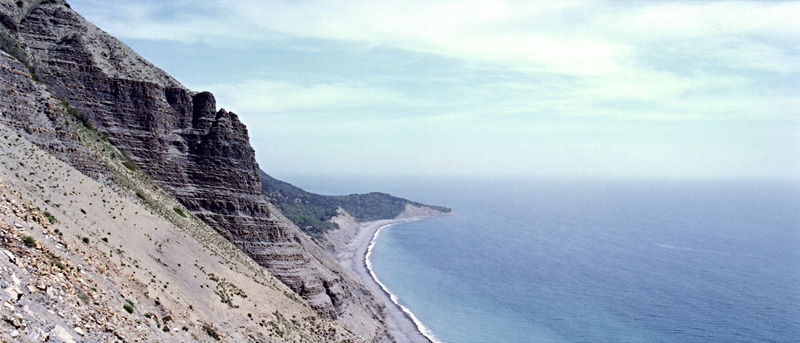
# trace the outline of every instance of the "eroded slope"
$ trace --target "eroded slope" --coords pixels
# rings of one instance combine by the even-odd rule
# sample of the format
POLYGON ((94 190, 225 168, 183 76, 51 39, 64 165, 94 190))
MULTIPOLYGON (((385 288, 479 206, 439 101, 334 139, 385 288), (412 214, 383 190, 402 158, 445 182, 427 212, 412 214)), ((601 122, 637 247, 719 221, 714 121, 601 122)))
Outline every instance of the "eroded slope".
POLYGON ((177 198, 183 206, 236 245, 306 300, 316 312, 328 318, 337 319, 359 335, 370 340, 389 340, 382 322, 382 309, 367 290, 349 275, 265 200, 261 193, 258 169, 246 129, 234 114, 217 108, 212 94, 190 92, 164 72, 148 63, 123 44, 86 21, 60 1, 18 1, 2 0, 0 4, 3 15, 3 30, 25 49, 27 68, 4 53, 1 63, 9 69, 8 77, 16 78, 5 86, 4 91, 22 93, 3 106, 2 121, 57 156, 86 173, 100 180, 109 176, 108 171, 78 144, 68 122, 70 117, 57 107, 67 105, 70 113, 94 128, 161 187, 177 198), (34 93, 44 88, 64 101, 34 93), (41 84, 33 83, 29 74, 34 74, 41 84), (33 92, 25 91, 22 87, 33 88, 33 92))
MULTIPOLYGON (((152 191, 132 193, 127 189, 97 182, 44 151, 4 125, 0 124, 0 265, 1 337, 10 341, 74 341, 97 342, 120 341, 212 341, 216 335, 226 341, 356 342, 361 340, 339 325, 322 318, 280 281, 252 266, 256 263, 232 248, 209 227, 196 227, 191 218, 178 215, 185 223, 158 214, 158 205, 145 203, 143 197, 156 198, 160 190, 143 182, 137 187, 150 187, 152 191)), ((109 169, 125 168, 120 161, 109 169)), ((119 153, 109 147, 109 155, 119 153)))

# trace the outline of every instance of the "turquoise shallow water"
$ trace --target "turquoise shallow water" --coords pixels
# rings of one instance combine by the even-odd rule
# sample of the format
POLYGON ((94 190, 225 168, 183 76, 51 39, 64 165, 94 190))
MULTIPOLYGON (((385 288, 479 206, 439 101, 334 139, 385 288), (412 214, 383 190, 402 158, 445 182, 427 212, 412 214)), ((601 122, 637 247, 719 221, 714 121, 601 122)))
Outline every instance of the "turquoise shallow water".
POLYGON ((438 342, 473 342, 800 342, 800 233, 800 187, 792 183, 716 182, 590 182, 534 180, 522 181, 465 180, 428 182, 417 180, 413 182, 376 182, 370 186, 418 200, 452 207, 457 215, 394 225, 381 231, 370 258, 376 274, 389 290, 429 328, 438 342))

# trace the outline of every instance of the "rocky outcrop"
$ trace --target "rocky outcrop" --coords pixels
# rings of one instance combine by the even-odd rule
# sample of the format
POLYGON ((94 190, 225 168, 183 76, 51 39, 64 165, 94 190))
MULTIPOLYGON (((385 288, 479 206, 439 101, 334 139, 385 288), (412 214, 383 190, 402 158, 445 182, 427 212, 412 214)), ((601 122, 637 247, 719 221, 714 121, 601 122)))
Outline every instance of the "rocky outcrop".
MULTIPOLYGON (((218 340, 225 342, 314 342, 353 343, 365 341, 332 321, 321 318, 290 290, 200 220, 173 212, 177 201, 152 184, 140 171, 130 170, 117 157, 119 152, 105 142, 89 145, 118 180, 114 183, 101 183, 86 176, 29 141, 4 124, 0 124, 0 304, 0 342, 208 342, 218 340), (140 192, 152 201, 143 202, 133 191, 140 192), (173 217, 164 216, 165 210, 173 213, 173 217)), ((82 139, 92 134, 79 128, 82 139)))
POLYGON ((106 170, 93 154, 82 144, 70 123, 72 119, 63 105, 49 93, 44 85, 34 82, 27 68, 15 58, 0 50, 0 123, 14 128, 27 139, 37 144, 55 156, 63 161, 68 161, 83 173, 99 179, 105 176, 106 170))
POLYGON ((4 120, 16 123, 23 132, 28 125, 50 130, 52 134, 31 134, 32 140, 62 154, 62 159, 93 176, 102 177, 103 166, 83 151, 78 140, 70 135, 67 113, 76 116, 102 134, 140 168, 190 210, 299 294, 320 314, 344 323, 355 333, 372 341, 390 341, 382 322, 382 309, 365 288, 346 273, 324 252, 279 213, 261 194, 258 168, 246 129, 235 114, 217 108, 213 94, 192 92, 161 70, 147 62, 125 45, 86 21, 60 0, 21 1, 1 0, 0 5, 5 33, 13 37, 26 50, 28 66, 12 63, 10 55, 2 55, 9 68, 4 71, 26 79, 33 90, 21 89, 14 84, 7 84, 2 91, 9 94, 10 103, 24 103, 45 90, 64 100, 63 104, 54 99, 27 105, 28 110, 13 111, 13 104, 3 108, 4 120), (42 84, 30 82, 31 71, 42 84), (48 115, 48 105, 59 115, 48 115))

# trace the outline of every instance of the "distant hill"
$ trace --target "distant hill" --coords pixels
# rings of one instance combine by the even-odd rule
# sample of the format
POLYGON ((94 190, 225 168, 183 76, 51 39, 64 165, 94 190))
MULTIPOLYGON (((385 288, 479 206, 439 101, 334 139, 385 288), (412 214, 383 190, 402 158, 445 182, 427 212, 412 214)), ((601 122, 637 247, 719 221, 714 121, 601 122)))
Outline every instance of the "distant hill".
POLYGON ((335 260, 333 256, 292 223, 261 192, 261 182, 248 131, 236 114, 217 107, 213 93, 192 91, 109 34, 85 20, 62 0, 0 0, 0 263, 3 301, 0 316, 14 320, 0 321, 0 341, 39 341, 46 340, 96 342, 141 340, 159 342, 223 340, 233 342, 396 342, 386 323, 385 304, 335 260))
POLYGON ((213 93, 192 91, 109 34, 85 20, 63 0, 0 0, 0 270, 3 304, 0 311, 0 341, 108 342, 113 341, 192 342, 216 340, 235 342, 405 342, 392 334, 385 302, 343 267, 326 248, 337 245, 318 238, 336 226, 328 221, 342 209, 361 221, 393 217, 438 215, 440 211, 381 193, 332 197, 313 194, 271 178, 260 172, 247 129, 236 114, 217 107, 213 93))
POLYGON ((447 214, 452 210, 445 207, 425 205, 383 193, 377 192, 336 196, 328 196, 308 192, 289 183, 274 178, 260 170, 261 182, 261 190, 264 195, 273 201, 283 214, 308 234, 318 238, 329 230, 335 229, 337 225, 329 220, 338 214, 337 209, 341 208, 360 222, 395 218, 403 212, 408 204, 416 206, 430 208, 447 214))

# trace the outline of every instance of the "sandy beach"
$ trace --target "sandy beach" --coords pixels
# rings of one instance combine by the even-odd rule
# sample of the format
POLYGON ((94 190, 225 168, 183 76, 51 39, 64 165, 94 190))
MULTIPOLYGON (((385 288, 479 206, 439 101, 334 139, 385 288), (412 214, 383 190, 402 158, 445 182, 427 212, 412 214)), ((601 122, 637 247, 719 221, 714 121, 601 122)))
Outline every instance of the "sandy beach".
POLYGON ((365 263, 365 258, 372 240, 377 231, 389 225, 414 220, 421 219, 426 217, 413 217, 395 220, 382 220, 360 223, 356 223, 358 226, 351 241, 336 251, 335 258, 365 285, 371 289, 376 296, 386 304, 386 325, 392 336, 399 342, 422 343, 432 343, 430 339, 421 334, 413 320, 397 305, 391 301, 390 297, 372 277, 365 263))

